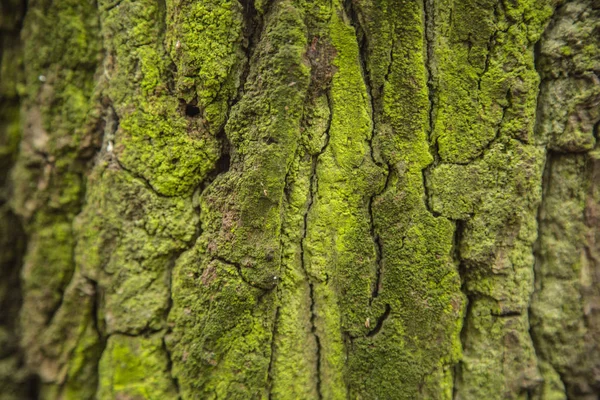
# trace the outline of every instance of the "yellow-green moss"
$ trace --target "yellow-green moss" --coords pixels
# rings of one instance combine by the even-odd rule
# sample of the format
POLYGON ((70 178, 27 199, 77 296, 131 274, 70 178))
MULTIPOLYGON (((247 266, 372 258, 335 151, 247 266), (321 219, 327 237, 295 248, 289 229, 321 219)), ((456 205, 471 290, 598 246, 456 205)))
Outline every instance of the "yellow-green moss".
MULTIPOLYGON (((581 354, 596 354, 592 332, 581 327, 585 308, 594 304, 592 260, 578 242, 595 255, 591 235, 598 195, 590 188, 596 169, 594 155, 554 157, 549 182, 557 181, 542 207, 537 274, 538 286, 534 293, 534 248, 546 150, 587 152, 595 148, 598 113, 596 24, 597 16, 578 1, 565 5, 534 52, 555 3, 549 0, 498 1, 338 1, 135 0, 86 2, 32 1, 24 30, 26 86, 0 84, 0 93, 26 95, 21 119, 13 106, 1 109, 0 159, 9 166, 21 135, 20 153, 14 172, 13 206, 26 224, 30 239, 23 272, 25 299, 21 317, 28 364, 43 380, 42 395, 48 398, 407 398, 562 398, 585 388, 590 378, 581 354)), ((15 75, 15 65, 3 56, 0 76, 15 75)))
POLYGON ((98 281, 104 291, 104 306, 107 310, 106 327, 108 332, 136 333, 144 329, 156 330, 165 326, 164 316, 169 306, 169 280, 174 254, 184 249, 195 233, 198 217, 192 208, 191 199, 161 197, 147 188, 144 183, 119 169, 111 159, 111 155, 106 154, 89 178, 85 209, 77 218, 75 224, 78 241, 75 251, 75 260, 85 275, 98 281))
POLYGON ((179 381, 183 397, 201 393, 203 397, 254 398, 265 396, 275 311, 275 287, 279 278, 279 248, 280 210, 286 173, 298 143, 300 120, 309 72, 302 59, 307 43, 302 9, 287 0, 273 5, 270 13, 264 17, 263 31, 252 55, 253 60, 241 99, 231 110, 225 130, 230 146, 231 165, 228 171, 223 171, 199 198, 202 233, 194 248, 177 262, 173 284, 173 307, 169 317, 173 324, 173 337, 168 341, 173 354, 173 372, 179 381))
MULTIPOLYGON (((114 152, 124 167, 136 175, 145 178, 155 190, 166 196, 189 194, 206 176, 212 169, 219 155, 219 144, 214 136, 215 132, 209 133, 197 118, 186 117, 185 108, 176 97, 171 95, 169 84, 171 77, 171 64, 162 42, 162 31, 169 28, 164 21, 165 10, 161 10, 156 2, 139 2, 125 1, 113 6, 100 4, 103 26, 104 45, 110 57, 105 62, 108 95, 119 119, 118 129, 115 133, 114 152)), ((194 49, 182 49, 193 53, 194 49)))
MULTIPOLYGON (((236 1, 225 0, 191 3, 187 1, 167 1, 167 34, 166 43, 171 58, 176 66, 175 87, 178 97, 190 102, 195 100, 210 131, 215 134, 221 129, 226 120, 230 98, 234 97, 242 72, 240 66, 245 58, 242 47, 243 31, 242 4, 236 1)), ((245 28, 249 32, 249 26, 245 28)))
MULTIPOLYGON (((94 365, 97 359, 91 356, 81 368, 73 367, 67 375, 67 368, 72 350, 78 346, 80 331, 89 325, 90 298, 76 289, 71 289, 75 266, 72 253, 75 243, 71 221, 80 208, 84 187, 83 172, 97 145, 97 133, 94 128, 98 122, 97 87, 94 77, 99 61, 100 52, 98 20, 94 4, 74 1, 55 2, 41 1, 29 5, 22 33, 24 47, 23 60, 25 85, 19 92, 23 97, 21 125, 23 130, 19 156, 12 173, 13 195, 11 201, 13 207, 22 218, 29 237, 29 244, 22 273, 23 287, 23 304, 20 319, 22 330, 22 345, 26 350, 26 362, 31 371, 40 375, 50 392, 61 393, 64 387, 77 380, 93 382, 96 377, 94 365), (73 300, 77 301, 78 308, 73 308, 73 300)), ((80 398, 93 398, 93 391, 82 389, 80 398)), ((97 342, 97 337, 92 337, 89 342, 97 342)))
POLYGON ((177 398, 176 386, 169 378, 169 361, 162 340, 161 333, 144 337, 132 337, 116 334, 109 337, 99 365, 99 373, 101 377, 98 389, 97 398, 102 399, 129 398, 154 399, 177 398))
POLYGON ((423 171, 433 160, 427 139, 430 105, 427 86, 428 73, 425 34, 426 15, 422 3, 405 3, 376 10, 365 5, 360 9, 359 20, 372 41, 367 42, 369 71, 375 71, 386 58, 384 53, 377 50, 380 46, 389 46, 385 78, 381 89, 374 87, 375 123, 374 154, 381 154, 382 163, 387 166, 389 176, 387 186, 372 198, 374 231, 379 239, 381 250, 381 280, 377 296, 372 303, 376 313, 369 318, 370 331, 379 318, 385 318, 384 305, 390 310, 378 333, 352 339, 349 346, 348 375, 351 396, 367 398, 443 398, 450 393, 451 368, 460 356, 460 343, 458 338, 461 322, 463 300, 456 266, 453 261, 453 242, 454 224, 443 217, 435 217, 427 208, 423 171))

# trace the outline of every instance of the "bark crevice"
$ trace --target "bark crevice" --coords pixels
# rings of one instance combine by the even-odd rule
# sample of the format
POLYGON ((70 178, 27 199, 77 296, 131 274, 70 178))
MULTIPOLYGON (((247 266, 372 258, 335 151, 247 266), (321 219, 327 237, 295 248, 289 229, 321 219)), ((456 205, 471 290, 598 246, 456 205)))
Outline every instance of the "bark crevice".
POLYGON ((249 286, 264 291, 268 292, 273 290, 277 285, 280 277, 274 276, 273 278, 273 282, 267 286, 267 285, 260 284, 249 280, 244 276, 243 271, 244 267, 240 264, 235 262, 230 261, 222 257, 213 255, 212 257, 213 259, 229 266, 234 267, 238 275, 243 282, 249 286))
POLYGON ((441 162, 439 154, 438 141, 435 135, 435 88, 433 60, 434 56, 435 22, 433 18, 434 12, 434 2, 431 0, 423 0, 424 45, 425 49, 424 54, 424 61, 426 73, 426 81, 428 105, 428 128, 426 133, 429 146, 429 151, 433 159, 429 165, 422 169, 422 175, 424 196, 423 200, 426 208, 431 215, 437 217, 441 215, 432 208, 431 201, 430 190, 428 180, 433 169, 441 162))
POLYGON ((376 324, 374 328, 367 332, 366 336, 368 337, 372 337, 379 333, 381 330, 385 321, 386 321, 389 316, 391 312, 391 307, 389 304, 385 304, 385 309, 383 313, 378 319, 376 324))
MULTIPOLYGON (((381 101, 382 91, 382 87, 377 96, 372 85, 372 80, 368 66, 368 57, 369 49, 368 36, 360 21, 358 13, 352 0, 345 0, 343 6, 344 13, 351 25, 355 30, 359 52, 359 61, 361 73, 369 101, 370 107, 371 133, 368 139, 369 150, 371 160, 376 166, 385 171, 385 182, 382 188, 371 195, 368 200, 367 207, 369 217, 370 233, 373 243, 375 251, 375 261, 376 267, 374 283, 369 301, 369 306, 371 306, 373 301, 379 296, 379 292, 381 288, 381 281, 384 268, 383 261, 383 245, 379 234, 376 229, 375 216, 373 208, 373 204, 381 195, 387 191, 390 183, 392 172, 392 166, 383 162, 377 155, 374 142, 376 138, 378 120, 377 115, 381 107, 377 103, 381 101)), ((387 81, 389 75, 393 64, 393 53, 395 42, 390 46, 390 61, 385 79, 387 81)))
POLYGON ((279 318, 280 308, 281 307, 277 307, 275 313, 271 340, 270 351, 269 365, 267 371, 268 400, 272 399, 273 375, 273 367, 275 359, 276 342, 277 332, 277 326, 279 318))
POLYGON ((316 302, 314 291, 314 287, 315 283, 307 267, 305 243, 307 238, 308 230, 308 223, 309 215, 318 192, 318 176, 317 169, 319 158, 325 152, 328 147, 330 138, 330 130, 333 112, 330 95, 328 91, 327 95, 329 110, 330 108, 328 123, 325 132, 325 141, 320 151, 316 154, 311 156, 311 172, 306 210, 303 216, 303 233, 300 242, 300 252, 301 266, 309 286, 311 332, 314 338, 316 346, 316 385, 318 398, 322 400, 321 383, 321 343, 316 324, 317 315, 315 310, 316 302))

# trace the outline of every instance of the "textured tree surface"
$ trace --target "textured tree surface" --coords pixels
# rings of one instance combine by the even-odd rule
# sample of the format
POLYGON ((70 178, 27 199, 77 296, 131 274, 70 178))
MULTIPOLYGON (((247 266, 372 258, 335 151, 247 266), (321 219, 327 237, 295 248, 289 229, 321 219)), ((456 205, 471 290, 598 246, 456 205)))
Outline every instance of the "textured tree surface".
POLYGON ((597 399, 600 394, 600 145, 597 140, 600 117, 600 1, 590 0, 31 0, 0 1, 0 399, 597 399))

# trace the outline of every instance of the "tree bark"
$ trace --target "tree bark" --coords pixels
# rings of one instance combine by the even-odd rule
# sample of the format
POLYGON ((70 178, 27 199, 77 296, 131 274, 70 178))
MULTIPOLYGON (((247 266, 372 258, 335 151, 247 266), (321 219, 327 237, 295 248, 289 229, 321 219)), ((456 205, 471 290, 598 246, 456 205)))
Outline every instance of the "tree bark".
POLYGON ((600 117, 600 3, 596 0, 201 0, 2 0, 0 4, 0 393, 6 399, 587 399, 600 397, 600 151, 596 144, 600 117))

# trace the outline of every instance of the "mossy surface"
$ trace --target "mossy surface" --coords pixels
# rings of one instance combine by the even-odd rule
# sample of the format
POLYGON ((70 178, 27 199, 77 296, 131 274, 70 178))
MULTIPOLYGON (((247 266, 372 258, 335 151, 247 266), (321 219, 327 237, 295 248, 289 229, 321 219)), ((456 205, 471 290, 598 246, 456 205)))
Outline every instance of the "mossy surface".
POLYGON ((21 33, 23 48, 23 78, 15 88, 21 99, 21 113, 19 154, 11 174, 11 206, 20 217, 28 237, 28 244, 21 272, 23 303, 20 315, 20 337, 27 367, 43 382, 40 396, 59 397, 69 390, 71 398, 92 398, 94 391, 81 383, 87 381, 94 385, 98 349, 85 355, 79 364, 74 360, 76 351, 84 346, 91 350, 99 339, 90 329, 93 298, 87 282, 77 279, 73 254, 75 239, 71 223, 81 207, 85 184, 84 174, 99 143, 98 127, 100 114, 98 103, 99 88, 95 78, 101 50, 97 12, 93 4, 73 1, 59 2, 40 1, 29 4, 21 33))
POLYGON ((150 336, 132 337, 116 334, 109 337, 99 364, 99 373, 102 377, 99 385, 97 399, 137 398, 144 399, 155 399, 176 398, 176 388, 169 378, 168 367, 168 360, 163 347, 162 335, 160 333, 150 336))
POLYGON ((598 312, 592 305, 599 300, 597 253, 598 166, 598 128, 600 117, 600 87, 597 77, 600 66, 598 50, 600 43, 597 33, 600 26, 600 12, 588 3, 575 1, 566 3, 558 9, 545 33, 539 48, 537 61, 542 79, 538 104, 539 122, 537 132, 539 140, 547 144, 548 152, 544 176, 544 194, 539 216, 539 235, 536 248, 535 287, 530 310, 531 326, 544 383, 535 392, 535 398, 591 398, 597 396, 598 381, 591 371, 598 369, 600 352, 597 328, 598 312))
POLYGON ((276 302, 274 289, 279 281, 281 207, 286 174, 297 146, 304 97, 308 82, 309 71, 302 58, 306 45, 305 27, 302 8, 292 2, 285 1, 276 4, 263 16, 262 31, 257 33, 256 44, 251 51, 250 68, 241 99, 231 110, 225 130, 230 147, 230 164, 199 196, 201 233, 193 248, 178 261, 174 274, 173 307, 169 318, 174 323, 173 336, 169 341, 173 350, 173 370, 180 383, 183 395, 189 397, 201 392, 203 397, 256 398, 265 396, 276 302))
MULTIPOLYGON (((597 8, 593 1, 397 0, 274 1, 106 0, 91 2, 37 0, 29 3, 20 42, 3 39, 0 68, 0 224, 23 225, 28 242, 7 240, 4 225, 0 231, 0 264, 12 266, 12 280, 20 266, 23 295, 19 334, 27 365, 7 381, 5 371, 18 363, 15 323, 0 318, 0 344, 14 352, 0 355, 0 384, 15 391, 30 372, 40 377, 40 398, 325 399, 542 399, 591 398, 598 393, 597 266, 597 134, 599 114, 597 8)), ((1 15, 1 32, 20 29, 1 15)), ((2 305, 13 294, 0 284, 2 305)), ((17 2, 2 2, 12 13, 17 2)))
MULTIPOLYGON (((165 29, 169 31, 166 19, 168 11, 154 1, 138 2, 126 1, 115 4, 102 1, 99 5, 103 23, 103 39, 108 55, 104 61, 108 84, 107 93, 118 118, 118 129, 114 137, 114 153, 122 167, 136 176, 146 180, 151 187, 162 195, 169 196, 189 194, 209 173, 219 155, 219 144, 214 133, 204 127, 207 122, 200 116, 188 117, 184 100, 192 100, 183 94, 181 100, 175 95, 171 95, 174 68, 164 44, 165 29)), ((194 54, 202 49, 186 49, 188 53, 194 54)), ((215 56, 230 57, 229 53, 220 53, 215 56)), ((218 85, 222 78, 214 82, 210 79, 212 85, 218 85)))
POLYGON ((10 180, 10 170, 17 158, 18 148, 21 136, 20 96, 19 92, 22 87, 23 73, 23 58, 19 27, 24 17, 25 5, 20 0, 0 3, 0 311, 0 396, 7 400, 18 400, 29 395, 28 387, 31 383, 29 372, 22 364, 23 355, 19 345, 19 334, 18 317, 22 300, 22 293, 19 276, 26 244, 26 239, 21 223, 8 204, 11 195, 10 180))
POLYGON ((463 301, 457 267, 453 259, 453 240, 454 224, 446 218, 435 215, 428 208, 424 176, 425 170, 435 159, 429 148, 430 104, 428 89, 429 72, 426 39, 427 11, 422 3, 382 3, 380 7, 364 2, 357 2, 358 21, 357 29, 365 35, 367 77, 374 116, 371 156, 387 176, 369 199, 373 240, 378 253, 375 278, 372 282, 369 304, 373 311, 361 324, 361 335, 351 335, 349 359, 350 373, 348 378, 353 396, 364 398, 417 398, 448 398, 451 394, 452 367, 461 355, 459 338, 463 301))

